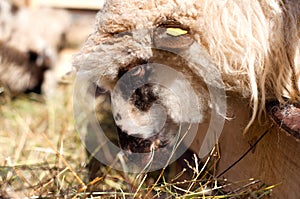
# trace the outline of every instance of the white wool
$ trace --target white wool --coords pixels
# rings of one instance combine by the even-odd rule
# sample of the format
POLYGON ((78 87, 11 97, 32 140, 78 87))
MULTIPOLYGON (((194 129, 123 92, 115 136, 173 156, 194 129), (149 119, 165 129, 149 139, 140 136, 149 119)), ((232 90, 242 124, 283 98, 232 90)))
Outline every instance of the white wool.
MULTIPOLYGON (((205 52, 206 59, 218 69, 224 82, 226 91, 236 92, 239 96, 249 98, 253 109, 252 117, 247 128, 264 109, 266 100, 271 98, 283 102, 283 96, 287 97, 292 101, 298 101, 300 97, 299 41, 300 31, 299 23, 300 19, 300 2, 296 0, 281 1, 277 0, 232 0, 228 1, 206 0, 181 1, 177 0, 112 0, 106 2, 104 9, 97 15, 96 30, 90 37, 81 51, 74 59, 74 65, 79 70, 93 71, 93 75, 116 81, 117 70, 141 58, 146 59, 151 57, 151 45, 150 35, 146 34, 133 38, 129 36, 121 38, 112 38, 112 34, 135 31, 137 28, 150 30, 156 28, 157 22, 172 18, 185 26, 189 27, 192 36, 198 44, 202 46, 205 52), (125 49, 131 49, 137 53, 126 54, 125 49), (114 43, 105 47, 104 42, 109 40, 114 43), (138 51, 142 49, 142 54, 138 51)), ((195 77, 200 76, 202 64, 194 66, 189 66, 195 77)), ((200 103, 207 95, 202 96, 198 95, 200 103)), ((198 85, 193 85, 196 89, 198 85)))

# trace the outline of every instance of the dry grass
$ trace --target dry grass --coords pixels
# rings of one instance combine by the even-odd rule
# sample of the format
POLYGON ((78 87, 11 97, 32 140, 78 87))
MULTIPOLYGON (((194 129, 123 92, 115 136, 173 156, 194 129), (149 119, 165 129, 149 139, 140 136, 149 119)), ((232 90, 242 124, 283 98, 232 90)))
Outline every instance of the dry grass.
POLYGON ((50 192, 59 192, 62 190, 67 190, 73 186, 79 185, 71 171, 74 170, 83 172, 83 167, 81 166, 85 161, 84 151, 79 138, 74 128, 74 124, 72 112, 72 85, 60 85, 52 99, 45 100, 40 96, 32 94, 28 96, 21 96, 13 100, 8 100, 5 104, 1 104, 0 111, 0 140, 1 144, 0 151, 1 177, 0 184, 3 195, 6 192, 14 192, 14 194, 36 195, 43 194, 50 192))
POLYGON ((203 166, 197 165, 191 168, 195 173, 186 180, 178 180, 181 174, 185 176, 185 172, 180 172, 169 178, 164 178, 163 172, 154 174, 126 174, 103 167, 101 176, 91 181, 88 180, 88 172, 86 168, 87 161, 85 150, 75 129, 72 108, 72 101, 73 83, 61 83, 52 99, 45 100, 42 96, 32 94, 20 96, 13 100, 1 98, 0 115, 0 198, 116 198, 175 198, 260 198, 269 193, 271 187, 267 187, 262 183, 253 179, 232 183, 213 177, 219 154, 214 152, 203 166))

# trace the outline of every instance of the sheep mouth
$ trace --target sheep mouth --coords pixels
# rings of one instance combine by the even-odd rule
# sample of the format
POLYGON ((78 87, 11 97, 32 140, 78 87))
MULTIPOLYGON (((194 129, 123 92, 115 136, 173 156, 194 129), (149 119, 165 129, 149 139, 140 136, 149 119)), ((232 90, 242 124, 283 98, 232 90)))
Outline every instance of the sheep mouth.
MULTIPOLYGON (((126 161, 138 168, 148 168, 151 164, 151 167, 156 168, 161 168, 165 166, 168 162, 177 159, 181 155, 179 150, 174 150, 176 144, 177 147, 179 125, 175 124, 173 121, 168 120, 163 129, 159 133, 154 133, 151 137, 145 138, 137 137, 133 135, 129 135, 126 131, 122 131, 122 129, 117 126, 118 135, 119 143, 119 147, 123 150, 123 154, 126 161)), ((184 146, 179 145, 183 148, 184 146)))
POLYGON ((165 142, 161 142, 159 139, 159 135, 155 135, 148 138, 142 138, 130 135, 129 135, 125 132, 124 132, 118 127, 117 127, 119 139, 119 142, 122 149, 127 151, 131 153, 147 153, 151 152, 151 150, 158 147, 160 148, 165 146, 168 144, 165 142))
POLYGON ((128 134, 127 132, 122 130, 118 125, 117 128, 119 139, 119 144, 122 149, 127 151, 130 153, 148 153, 152 151, 156 151, 164 148, 168 148, 174 144, 175 142, 176 133, 178 132, 179 127, 180 126, 175 123, 169 118, 168 118, 163 128, 158 132, 153 132, 153 134, 149 137, 145 138, 133 135, 128 134))

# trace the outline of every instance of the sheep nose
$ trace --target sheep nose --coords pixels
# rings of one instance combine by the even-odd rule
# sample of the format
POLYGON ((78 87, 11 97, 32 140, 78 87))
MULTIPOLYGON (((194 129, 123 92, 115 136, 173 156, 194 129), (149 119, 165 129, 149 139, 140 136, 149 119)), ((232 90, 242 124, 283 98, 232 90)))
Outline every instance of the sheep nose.
POLYGON ((153 88, 152 84, 148 83, 149 82, 152 71, 152 69, 147 65, 149 64, 141 64, 143 65, 138 65, 127 70, 125 70, 119 71, 120 80, 119 78, 118 85, 119 89, 122 93, 122 95, 125 100, 129 100, 138 108, 143 111, 147 111, 151 107, 152 103, 156 101, 157 97, 153 91, 152 86, 153 88))
POLYGON ((146 84, 139 88, 135 90, 135 91, 131 97, 131 100, 135 106, 136 107, 140 110, 145 112, 149 110, 153 104, 158 98, 156 94, 153 92, 152 85, 150 84, 146 84))

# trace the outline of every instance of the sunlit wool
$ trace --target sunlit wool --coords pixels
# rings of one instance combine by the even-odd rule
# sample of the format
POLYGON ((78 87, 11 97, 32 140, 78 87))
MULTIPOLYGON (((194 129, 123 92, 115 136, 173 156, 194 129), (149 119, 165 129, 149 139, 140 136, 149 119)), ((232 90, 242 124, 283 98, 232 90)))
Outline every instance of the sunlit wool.
MULTIPOLYGON (((139 60, 148 60, 153 56, 152 43, 150 30, 156 28, 159 22, 169 19, 174 20, 189 28, 193 39, 206 51, 207 55, 193 55, 206 58, 217 67, 222 76, 226 91, 231 91, 241 97, 248 98, 253 111, 248 127, 264 109, 266 100, 271 99, 276 99, 283 103, 283 97, 288 98, 292 101, 299 101, 300 67, 299 51, 300 47, 300 27, 299 23, 300 17, 300 3, 296 0, 287 0, 283 1, 275 0, 236 0, 226 1, 204 0, 184 0, 180 1, 174 0, 133 0, 129 1, 119 0, 108 0, 98 15, 94 33, 89 38, 79 54, 75 56, 73 64, 78 70, 90 73, 92 77, 99 80, 99 85, 111 91, 121 68, 125 68, 139 60), (128 35, 121 37, 112 37, 115 33, 132 32, 132 36, 128 35)), ((200 76, 201 72, 206 66, 202 64, 197 67, 190 67, 191 72, 184 72, 188 79, 194 79, 200 76)), ((204 113, 209 94, 197 93, 200 103, 200 108, 204 113)), ((159 96, 161 100, 166 99, 171 101, 164 103, 170 116, 174 111, 174 103, 165 96, 159 96)), ((203 91, 203 86, 195 85, 195 81, 191 83, 196 90, 203 91)), ((177 115, 173 114, 172 119, 176 122, 177 115)))

